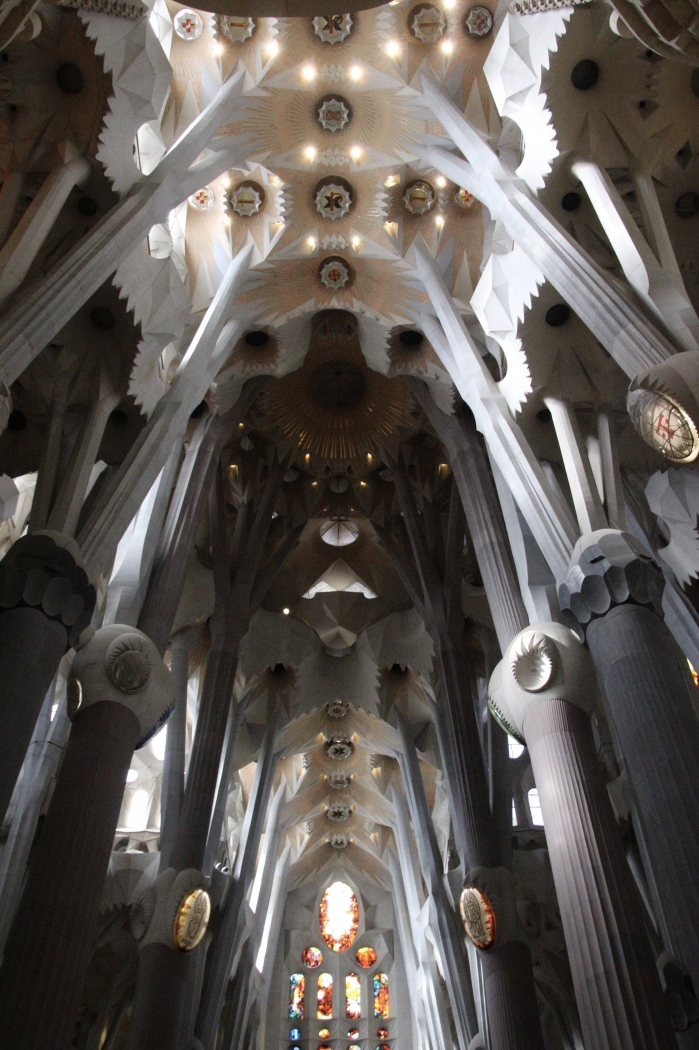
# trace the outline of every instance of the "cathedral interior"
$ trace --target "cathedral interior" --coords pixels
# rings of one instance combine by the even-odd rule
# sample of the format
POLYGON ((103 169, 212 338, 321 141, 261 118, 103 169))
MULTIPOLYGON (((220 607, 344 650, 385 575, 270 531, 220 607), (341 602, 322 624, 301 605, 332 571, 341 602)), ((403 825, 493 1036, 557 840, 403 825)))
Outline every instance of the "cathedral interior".
POLYGON ((172 0, 0 0, 0 1045, 3 1050, 699 1050, 699 377, 699 0, 270 0, 211 0, 200 10, 172 0))

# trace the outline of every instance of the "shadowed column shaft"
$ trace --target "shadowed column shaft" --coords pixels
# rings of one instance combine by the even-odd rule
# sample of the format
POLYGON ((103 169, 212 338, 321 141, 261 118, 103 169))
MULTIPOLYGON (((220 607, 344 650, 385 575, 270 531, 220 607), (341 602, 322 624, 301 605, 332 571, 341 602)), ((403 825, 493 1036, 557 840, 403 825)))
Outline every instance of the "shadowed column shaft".
POLYGON ((595 749, 589 717, 574 705, 555 699, 543 700, 525 717, 524 728, 545 822, 546 834, 586 1050, 672 1050, 675 1044, 643 919, 642 906, 626 860, 595 749))
POLYGON ((92 949, 101 892, 107 869, 131 756, 140 732, 139 721, 131 711, 119 703, 108 701, 90 705, 76 718, 18 912, 9 935, 0 980, 0 1027, 3 1050, 65 1050, 70 1045, 86 971, 92 949))
POLYGON ((68 644, 68 632, 63 625, 46 617, 40 609, 21 607, 4 612, 0 617, 0 722, 3 728, 0 734, 0 815, 6 813, 44 698, 68 644))
POLYGON ((695 987, 699 988, 699 768, 699 723, 692 707, 690 670, 682 665, 665 624, 650 608, 630 603, 616 606, 610 612, 590 623, 585 634, 613 717, 624 760, 635 792, 655 888, 670 949, 689 968, 695 987))

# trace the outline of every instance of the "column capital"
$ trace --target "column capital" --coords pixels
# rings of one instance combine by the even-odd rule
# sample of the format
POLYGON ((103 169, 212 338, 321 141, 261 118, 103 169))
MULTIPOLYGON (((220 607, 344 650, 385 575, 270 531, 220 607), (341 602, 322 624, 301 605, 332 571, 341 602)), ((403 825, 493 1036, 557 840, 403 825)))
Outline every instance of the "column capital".
POLYGON ((613 529, 603 529, 583 535, 574 547, 568 573, 557 589, 563 619, 575 631, 584 630, 591 621, 606 614, 613 606, 627 603, 651 606, 658 615, 662 616, 662 596, 665 585, 663 573, 657 563, 639 541, 629 534, 613 529))
POLYGON ((60 622, 67 629, 69 645, 75 645, 82 631, 89 625, 95 603, 96 593, 82 565, 79 548, 73 539, 56 532, 40 531, 22 537, 14 543, 0 564, 0 612, 19 607, 39 608, 47 618, 60 622))
POLYGON ((165 722, 174 707, 174 688, 171 675, 154 644, 144 633, 128 625, 112 624, 98 630, 79 649, 73 662, 67 688, 68 712, 72 722, 88 707, 103 701, 113 701, 126 707, 138 718, 139 730, 137 749, 145 745, 165 722))
POLYGON ((566 626, 553 622, 544 622, 532 626, 519 633, 508 646, 502 659, 492 673, 488 689, 490 711, 503 728, 522 743, 526 743, 526 722, 528 714, 544 701, 557 700, 577 706, 589 715, 597 702, 598 695, 596 675, 592 658, 577 636, 566 626))

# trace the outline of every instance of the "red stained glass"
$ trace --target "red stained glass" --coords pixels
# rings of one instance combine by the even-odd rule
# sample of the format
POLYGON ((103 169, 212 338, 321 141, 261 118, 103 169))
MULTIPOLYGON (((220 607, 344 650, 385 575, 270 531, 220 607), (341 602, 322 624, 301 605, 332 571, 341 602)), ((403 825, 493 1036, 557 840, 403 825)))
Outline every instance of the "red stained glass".
POLYGON ((359 1038, 359 1030, 356 1028, 352 1028, 348 1030, 347 1037, 351 1040, 355 1040, 359 1038))
POLYGON ((321 950, 315 947, 308 947, 303 950, 301 954, 302 961, 305 966, 312 969, 318 967, 322 962, 323 956, 321 950))
POLYGON ((377 953, 372 947, 362 947, 356 951, 356 959, 359 965, 367 970, 377 962, 377 953))
POLYGON ((323 1028, 319 1031, 318 1035, 320 1039, 330 1039, 331 1035, 330 1029, 323 1028))
POLYGON ((330 974, 325 973, 318 975, 317 996, 317 1019, 328 1019, 332 1017, 333 994, 333 979, 330 974))
POLYGON ((355 940, 359 923, 359 906, 355 895, 350 886, 338 881, 328 887, 322 897, 319 911, 320 927, 324 941, 332 951, 341 952, 349 948, 355 940))
POLYGON ((305 976, 300 973, 290 974, 289 1007, 289 1017, 294 1020, 301 1020, 304 1018, 305 976))
POLYGON ((387 1028, 382 1027, 377 1029, 377 1036, 381 1039, 385 1039, 389 1038, 389 1032, 387 1028))

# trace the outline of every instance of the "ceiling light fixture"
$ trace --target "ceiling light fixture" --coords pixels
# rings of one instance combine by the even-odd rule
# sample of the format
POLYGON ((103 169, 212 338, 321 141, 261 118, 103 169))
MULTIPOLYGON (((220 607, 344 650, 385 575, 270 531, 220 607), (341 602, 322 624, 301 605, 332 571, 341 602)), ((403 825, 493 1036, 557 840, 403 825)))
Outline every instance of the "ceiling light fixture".
POLYGON ((445 223, 444 217, 441 215, 437 215, 435 218, 436 225, 440 230, 444 225, 444 221, 445 223))
POLYGON ((353 246, 355 250, 358 250, 361 243, 359 236, 355 236, 351 238, 352 247, 353 246))
POLYGON ((214 56, 218 57, 222 55, 224 51, 224 47, 220 44, 216 44, 212 47, 212 51, 214 56))
POLYGON ((315 78, 316 74, 316 70, 312 65, 308 65, 303 68, 302 73, 303 78, 307 81, 311 81, 315 78))
POLYGON ((279 43, 275 40, 270 40, 265 46, 265 50, 267 54, 270 58, 276 57, 279 53, 280 49, 279 43))
POLYGON ((444 54, 449 55, 453 52, 453 44, 451 40, 447 39, 441 43, 441 48, 444 54))
POLYGON ((284 615, 288 615, 290 614, 290 610, 288 607, 284 607, 282 611, 284 615))
POLYGON ((358 161, 362 155, 362 151, 360 147, 356 146, 350 150, 350 155, 353 160, 358 161))
POLYGON ((387 54, 391 57, 394 58, 398 56, 400 52, 400 46, 396 40, 392 40, 387 42, 385 49, 387 54))
POLYGON ((363 72, 361 67, 355 65, 349 69, 349 75, 352 80, 356 82, 360 80, 362 76, 363 72))
POLYGON ((314 249, 315 249, 316 245, 316 241, 314 237, 309 237, 307 240, 307 244, 309 248, 314 249))
POLYGON ((309 160, 313 160, 316 156, 316 150, 314 146, 309 146, 304 149, 304 156, 309 160))
POLYGON ((447 184, 447 181, 445 177, 440 175, 435 179, 436 183, 439 188, 445 188, 447 184))

